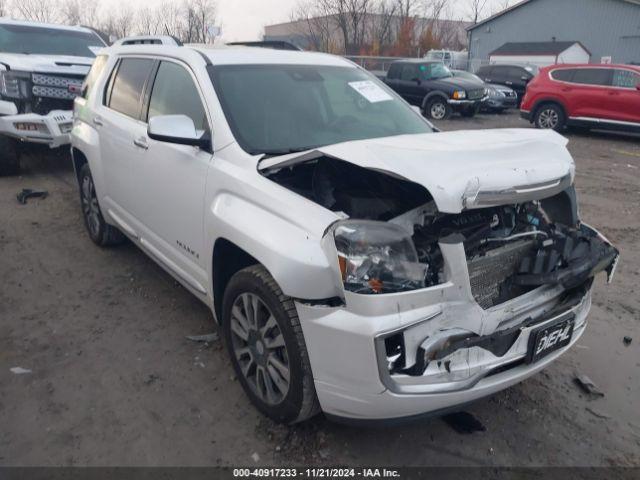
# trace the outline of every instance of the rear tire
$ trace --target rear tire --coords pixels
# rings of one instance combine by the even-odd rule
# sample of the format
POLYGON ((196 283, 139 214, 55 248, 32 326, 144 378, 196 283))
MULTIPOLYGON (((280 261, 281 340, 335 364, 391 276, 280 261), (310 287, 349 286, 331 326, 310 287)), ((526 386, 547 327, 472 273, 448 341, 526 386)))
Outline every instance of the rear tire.
POLYGON ((548 103, 540 106, 536 111, 534 119, 534 125, 540 129, 551 129, 560 132, 564 129, 566 122, 566 117, 563 109, 559 105, 552 103, 548 103))
POLYGON ((446 120, 450 117, 452 113, 452 109, 445 98, 438 96, 428 101, 425 108, 424 115, 429 118, 436 121, 441 120, 446 120))
POLYGON ((18 142, 12 138, 0 135, 0 176, 13 175, 18 174, 20 170, 20 151, 18 142))
POLYGON ((296 309, 292 299, 284 294, 268 271, 262 265, 255 265, 241 270, 232 277, 224 293, 222 318, 224 338, 237 376, 246 394, 259 411, 277 422, 291 424, 311 418, 320 411, 313 380, 309 358, 296 309))
POLYGON ((86 163, 81 168, 79 174, 80 195, 82 210, 85 226, 90 237, 93 242, 102 247, 122 244, 126 237, 115 227, 106 223, 101 212, 96 193, 89 165, 90 164, 86 163))

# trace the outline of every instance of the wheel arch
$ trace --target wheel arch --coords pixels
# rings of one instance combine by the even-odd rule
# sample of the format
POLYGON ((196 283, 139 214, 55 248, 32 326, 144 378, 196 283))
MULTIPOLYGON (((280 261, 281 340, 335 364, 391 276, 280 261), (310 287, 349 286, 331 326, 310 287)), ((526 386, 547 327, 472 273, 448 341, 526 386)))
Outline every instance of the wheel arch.
POLYGON ((224 238, 218 238, 214 244, 212 256, 212 277, 213 307, 216 319, 220 325, 223 321, 222 312, 224 293, 229 282, 233 276, 239 271, 247 267, 254 265, 262 265, 258 260, 236 244, 224 238))
POLYGON ((422 104, 423 111, 426 107, 429 101, 436 97, 440 97, 446 101, 448 101, 448 96, 445 92, 438 90, 431 92, 424 97, 422 104))
POLYGON ((535 123, 535 118, 537 114, 542 107, 546 105, 551 104, 555 105, 561 108, 566 120, 568 120, 569 117, 567 108, 563 101, 555 97, 545 97, 536 101, 536 102, 531 110, 531 123, 535 123))

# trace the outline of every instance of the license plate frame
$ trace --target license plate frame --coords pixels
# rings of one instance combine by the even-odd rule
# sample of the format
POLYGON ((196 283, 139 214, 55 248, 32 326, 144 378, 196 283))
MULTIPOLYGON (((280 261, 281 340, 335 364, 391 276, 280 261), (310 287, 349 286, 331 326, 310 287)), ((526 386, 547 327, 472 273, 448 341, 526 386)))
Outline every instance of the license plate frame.
POLYGON ((575 325, 575 314, 569 313, 548 324, 546 324, 531 331, 529 339, 527 358, 527 363, 535 363, 550 354, 568 345, 571 341, 575 325))

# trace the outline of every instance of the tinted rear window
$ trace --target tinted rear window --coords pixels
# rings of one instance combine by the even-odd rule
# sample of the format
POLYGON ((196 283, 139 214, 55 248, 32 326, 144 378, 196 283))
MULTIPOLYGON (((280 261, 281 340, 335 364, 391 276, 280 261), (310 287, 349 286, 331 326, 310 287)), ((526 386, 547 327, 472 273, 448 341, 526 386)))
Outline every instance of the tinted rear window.
POLYGON ((617 87, 628 88, 636 88, 637 85, 640 84, 640 74, 629 70, 618 70, 618 69, 614 71, 613 80, 613 85, 617 87))
POLYGON ((554 80, 561 81, 569 82, 572 80, 573 76, 575 70, 571 69, 564 69, 562 70, 556 70, 551 72, 551 76, 554 80))
POLYGON ((591 85, 607 86, 611 85, 612 70, 600 68, 585 68, 583 69, 576 69, 572 81, 573 83, 591 85))
POLYGON ((122 59, 114 80, 108 107, 132 118, 138 119, 140 112, 140 101, 145 83, 153 67, 154 61, 150 59, 122 59))

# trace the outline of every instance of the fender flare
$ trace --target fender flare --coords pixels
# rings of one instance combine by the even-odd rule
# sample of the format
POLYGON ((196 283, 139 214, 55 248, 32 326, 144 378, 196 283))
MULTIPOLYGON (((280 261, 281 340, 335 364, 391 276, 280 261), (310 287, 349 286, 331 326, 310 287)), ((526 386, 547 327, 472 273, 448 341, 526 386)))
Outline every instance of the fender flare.
POLYGON ((544 97, 537 100, 536 101, 531 109, 531 123, 535 123, 535 116, 541 106, 545 104, 552 103, 557 105, 562 109, 565 116, 565 120, 569 119, 568 111, 566 106, 562 100, 556 97, 544 97))
POLYGON ((436 90, 425 95, 421 107, 423 111, 425 110, 427 105, 430 100, 436 97, 441 97, 446 101, 448 101, 449 97, 448 96, 445 92, 438 90, 436 90))

